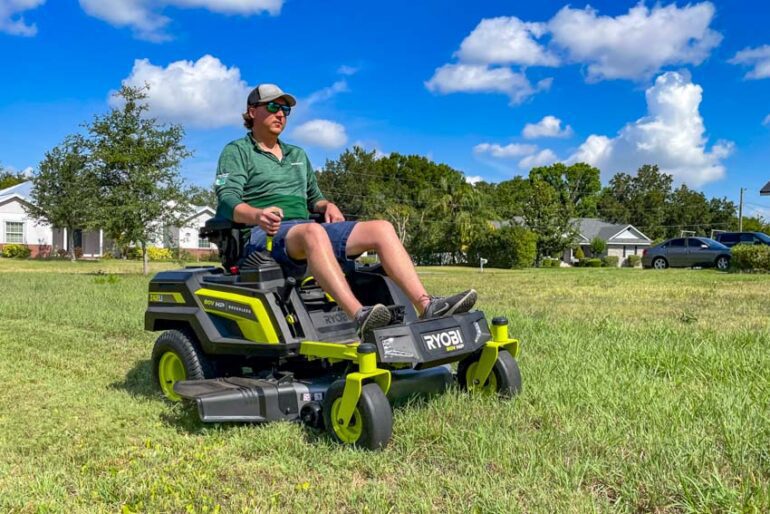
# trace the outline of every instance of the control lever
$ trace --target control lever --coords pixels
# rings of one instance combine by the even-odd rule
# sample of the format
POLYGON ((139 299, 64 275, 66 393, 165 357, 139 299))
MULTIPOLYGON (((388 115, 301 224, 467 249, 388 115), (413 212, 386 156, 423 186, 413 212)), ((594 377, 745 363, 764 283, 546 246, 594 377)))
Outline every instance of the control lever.
POLYGON ((279 293, 279 297, 282 304, 287 304, 292 291, 297 284, 297 280, 293 277, 287 277, 285 285, 279 293))

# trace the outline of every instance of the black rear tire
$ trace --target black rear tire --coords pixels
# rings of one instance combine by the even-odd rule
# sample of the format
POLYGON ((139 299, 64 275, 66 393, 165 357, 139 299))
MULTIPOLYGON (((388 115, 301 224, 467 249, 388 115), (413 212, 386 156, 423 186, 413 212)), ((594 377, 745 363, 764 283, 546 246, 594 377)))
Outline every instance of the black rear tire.
POLYGON ((166 378, 165 384, 161 383, 161 377, 164 373, 159 370, 160 363, 166 354, 172 354, 178 358, 184 369, 184 380, 197 380, 211 378, 217 376, 212 361, 201 352, 194 336, 184 331, 178 330, 169 330, 162 333, 156 341, 152 353, 152 364, 153 382, 170 401, 180 401, 179 397, 169 393, 173 388, 174 379, 166 378))
POLYGON ((345 386, 345 380, 341 379, 334 382, 329 388, 323 401, 323 411, 324 425, 334 440, 344 444, 350 444, 370 450, 379 450, 387 446, 391 438, 393 422, 392 408, 381 388, 375 383, 368 383, 363 386, 361 395, 349 427, 343 427, 334 419, 332 414, 339 406, 345 386))
MULTIPOLYGON (((494 376, 492 381, 488 378, 486 383, 481 386, 483 390, 495 393, 504 398, 512 397, 520 393, 522 389, 522 383, 521 374, 517 362, 514 358, 507 350, 501 349, 498 353, 498 357, 494 365, 491 374, 494 376)), ((459 363, 457 373, 459 384, 462 388, 467 390, 472 374, 478 362, 478 357, 471 357, 464 360, 459 363)))
POLYGON ((653 259, 652 264, 651 263, 653 269, 664 269, 668 268, 668 263, 665 258, 661 257, 655 257, 657 258, 653 259))

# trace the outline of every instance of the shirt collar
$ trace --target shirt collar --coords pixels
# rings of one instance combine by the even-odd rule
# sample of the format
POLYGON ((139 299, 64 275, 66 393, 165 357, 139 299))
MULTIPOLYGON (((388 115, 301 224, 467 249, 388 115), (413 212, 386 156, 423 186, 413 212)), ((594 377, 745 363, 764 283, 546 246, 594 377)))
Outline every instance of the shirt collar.
MULTIPOLYGON (((265 153, 270 153, 263 150, 258 146, 257 141, 253 136, 252 132, 247 132, 245 139, 250 142, 255 149, 259 152, 264 154, 265 153)), ((291 149, 278 137, 278 143, 281 149, 284 158, 287 156, 291 149)))

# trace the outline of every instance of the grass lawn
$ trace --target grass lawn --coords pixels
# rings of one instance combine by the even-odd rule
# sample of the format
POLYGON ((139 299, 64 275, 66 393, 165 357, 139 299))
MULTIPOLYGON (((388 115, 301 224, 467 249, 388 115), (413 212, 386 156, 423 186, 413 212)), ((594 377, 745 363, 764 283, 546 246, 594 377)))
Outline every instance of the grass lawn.
POLYGON ((0 261, 0 512, 427 512, 746 511, 768 512, 770 500, 770 276, 722 274, 712 270, 552 269, 514 271, 425 268, 420 271, 431 293, 442 294, 473 286, 481 293, 478 307, 490 315, 508 315, 511 334, 523 340, 522 370, 525 392, 512 402, 472 397, 459 391, 395 409, 393 441, 384 452, 373 453, 342 447, 296 424, 238 425, 201 425, 189 409, 163 401, 150 383, 149 355, 156 335, 142 331, 148 279, 140 274, 141 263, 0 261))

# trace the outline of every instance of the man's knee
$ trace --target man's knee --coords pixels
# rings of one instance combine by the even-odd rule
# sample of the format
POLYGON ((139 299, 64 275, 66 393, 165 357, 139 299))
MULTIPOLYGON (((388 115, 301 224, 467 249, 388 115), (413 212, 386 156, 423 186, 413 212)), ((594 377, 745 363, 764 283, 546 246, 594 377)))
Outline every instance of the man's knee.
POLYGON ((382 220, 374 220, 366 222, 368 225, 367 229, 372 236, 375 246, 387 245, 391 245, 398 237, 394 228, 390 221, 382 220))
POLYGON ((299 236, 303 243, 307 247, 311 247, 328 242, 330 241, 327 233, 321 225, 316 223, 307 223, 296 226, 299 231, 299 236))

